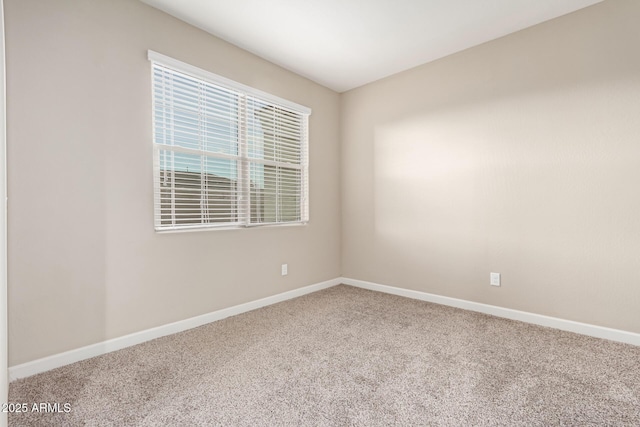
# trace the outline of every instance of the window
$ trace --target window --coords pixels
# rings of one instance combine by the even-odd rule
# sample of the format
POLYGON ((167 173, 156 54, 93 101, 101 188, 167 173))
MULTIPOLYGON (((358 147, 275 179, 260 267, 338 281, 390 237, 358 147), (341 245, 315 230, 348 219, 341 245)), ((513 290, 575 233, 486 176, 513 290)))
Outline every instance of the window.
POLYGON ((271 224, 306 223, 308 218, 308 120, 310 109, 262 92, 149 50, 149 59, 152 63, 154 136, 154 215, 155 229, 159 231, 223 227, 242 227, 271 224))

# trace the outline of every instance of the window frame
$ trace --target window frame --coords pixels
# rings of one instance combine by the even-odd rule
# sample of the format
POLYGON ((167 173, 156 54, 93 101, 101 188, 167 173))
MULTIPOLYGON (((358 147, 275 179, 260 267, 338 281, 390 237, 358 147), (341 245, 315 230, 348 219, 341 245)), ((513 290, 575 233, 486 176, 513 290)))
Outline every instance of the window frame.
MULTIPOLYGON (((266 226, 287 226, 308 224, 309 218, 309 187, 308 183, 309 145, 309 117, 312 112, 309 108, 180 61, 149 49, 148 58, 151 64, 152 112, 153 176, 154 194, 154 228, 158 233, 247 228, 266 226), (156 116, 157 112, 154 64, 186 75, 201 82, 219 87, 238 96, 238 100, 242 105, 237 112, 238 129, 237 155, 217 153, 203 149, 194 149, 172 144, 159 143, 156 133, 156 116), (162 214, 160 153, 162 150, 202 156, 208 159, 218 159, 225 158, 236 162, 237 172, 236 187, 237 197, 231 206, 240 213, 237 221, 184 224, 176 224, 175 212, 171 212, 172 225, 163 225, 162 214), (247 136, 248 116, 246 107, 249 100, 271 105, 275 108, 298 115, 300 119, 300 155, 299 163, 294 163, 251 157, 248 152, 249 140, 247 136), (276 222, 252 222, 250 169, 252 164, 260 164, 300 171, 299 179, 295 181, 299 188, 299 220, 281 220, 276 216, 276 222)), ((275 198, 276 207, 281 202, 282 192, 276 187, 275 198)), ((173 192, 170 200, 174 203, 175 196, 173 192)), ((201 189, 207 184, 199 183, 201 189)), ((281 146, 274 144, 274 149, 281 146)))

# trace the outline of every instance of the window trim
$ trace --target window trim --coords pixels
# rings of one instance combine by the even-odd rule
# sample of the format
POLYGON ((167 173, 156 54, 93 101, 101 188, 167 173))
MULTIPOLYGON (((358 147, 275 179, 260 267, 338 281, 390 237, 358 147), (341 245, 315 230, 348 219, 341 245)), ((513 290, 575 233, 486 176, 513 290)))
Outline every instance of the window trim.
MULTIPOLYGON (((294 221, 259 223, 252 223, 244 220, 237 222, 198 224, 186 224, 170 227, 163 227, 156 221, 156 198, 159 191, 157 174, 160 168, 160 150, 169 148, 173 151, 193 151, 192 149, 155 143, 155 107, 154 92, 152 88, 152 132, 154 187, 154 228, 157 233, 165 233, 186 232, 249 228, 269 226, 287 226, 306 225, 309 220, 309 145, 308 118, 312 112, 310 108, 218 75, 151 50, 148 50, 148 60, 152 62, 205 81, 240 93, 244 96, 256 97, 264 101, 300 114, 303 118, 306 129, 306 138, 301 147, 302 163, 297 167, 292 167, 301 171, 300 183, 302 190, 300 205, 300 220, 294 221)), ((249 174, 248 164, 252 159, 246 156, 231 156, 241 164, 242 174, 249 174)), ((246 200, 236 202, 250 204, 250 197, 242 191, 240 195, 244 195, 246 200)), ((151 84, 153 89, 154 81, 154 68, 152 64, 151 69, 151 84)), ((275 164, 280 163, 264 159, 260 164, 275 164)), ((246 141, 239 144, 239 149, 246 149, 246 141)), ((246 177, 242 177, 239 182, 245 182, 246 177)), ((215 157, 219 156, 223 153, 218 153, 215 157)))
POLYGON ((243 84, 183 62, 151 50, 148 50, 148 61, 155 62, 170 67, 182 72, 226 87, 250 95, 262 98, 266 101, 272 102, 301 113, 302 114, 311 115, 312 111, 310 108, 279 97, 252 87, 243 84))

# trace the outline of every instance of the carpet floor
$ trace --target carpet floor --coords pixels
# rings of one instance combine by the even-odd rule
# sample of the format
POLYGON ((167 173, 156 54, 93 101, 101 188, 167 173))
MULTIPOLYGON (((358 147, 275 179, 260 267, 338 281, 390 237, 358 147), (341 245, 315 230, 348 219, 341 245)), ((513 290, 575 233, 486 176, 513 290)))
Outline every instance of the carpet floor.
POLYGON ((341 285, 186 331, 10 383, 10 402, 19 403, 69 403, 70 413, 30 412, 9 414, 9 426, 317 426, 381 426, 385 425, 483 426, 640 426, 640 348, 443 306, 341 285))

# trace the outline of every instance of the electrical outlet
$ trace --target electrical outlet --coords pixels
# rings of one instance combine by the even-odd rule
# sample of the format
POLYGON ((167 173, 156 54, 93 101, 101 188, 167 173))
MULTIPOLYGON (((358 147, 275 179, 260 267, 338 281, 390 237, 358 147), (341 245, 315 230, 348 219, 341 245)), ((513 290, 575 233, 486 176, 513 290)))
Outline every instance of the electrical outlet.
POLYGON ((282 264, 281 269, 281 274, 282 276, 286 276, 288 273, 288 264, 282 264))
POLYGON ((500 273, 495 273, 491 272, 490 275, 490 285, 495 286, 501 286, 501 277, 500 273))

